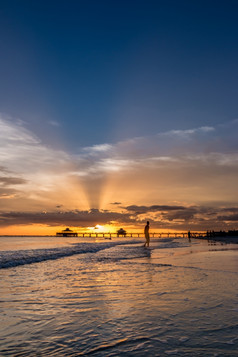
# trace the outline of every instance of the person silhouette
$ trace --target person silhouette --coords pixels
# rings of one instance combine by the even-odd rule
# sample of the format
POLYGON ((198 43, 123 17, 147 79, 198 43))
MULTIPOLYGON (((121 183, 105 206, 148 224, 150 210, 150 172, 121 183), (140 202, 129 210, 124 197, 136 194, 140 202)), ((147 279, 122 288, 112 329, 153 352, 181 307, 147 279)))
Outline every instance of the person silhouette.
POLYGON ((145 248, 146 246, 149 247, 150 240, 149 229, 150 228, 149 225, 149 221, 147 221, 147 223, 144 229, 144 232, 146 241, 144 245, 145 248))

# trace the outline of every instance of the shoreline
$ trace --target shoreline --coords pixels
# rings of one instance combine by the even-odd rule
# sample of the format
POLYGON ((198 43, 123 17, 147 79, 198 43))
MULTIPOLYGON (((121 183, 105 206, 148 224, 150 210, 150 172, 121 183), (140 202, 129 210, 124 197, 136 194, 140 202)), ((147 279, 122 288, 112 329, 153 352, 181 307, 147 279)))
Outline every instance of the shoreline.
POLYGON ((216 237, 198 237, 194 239, 208 240, 206 241, 211 242, 217 242, 226 243, 230 244, 228 243, 233 243, 238 244, 238 236, 218 236, 216 237))

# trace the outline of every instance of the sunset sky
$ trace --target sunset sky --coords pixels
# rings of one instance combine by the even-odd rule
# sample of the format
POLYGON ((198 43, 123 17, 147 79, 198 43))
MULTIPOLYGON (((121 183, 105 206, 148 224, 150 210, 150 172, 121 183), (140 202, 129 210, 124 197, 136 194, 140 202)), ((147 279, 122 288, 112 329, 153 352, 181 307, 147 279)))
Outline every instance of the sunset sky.
POLYGON ((54 234, 59 228, 72 227, 79 230, 100 225, 107 231, 123 227, 129 230, 141 230, 148 219, 151 223, 151 230, 203 230, 238 229, 238 100, 238 42, 237 1, 178 1, 122 0, 118 1, 76 0, 60 1, 0 0, 0 219, 0 234, 54 234))

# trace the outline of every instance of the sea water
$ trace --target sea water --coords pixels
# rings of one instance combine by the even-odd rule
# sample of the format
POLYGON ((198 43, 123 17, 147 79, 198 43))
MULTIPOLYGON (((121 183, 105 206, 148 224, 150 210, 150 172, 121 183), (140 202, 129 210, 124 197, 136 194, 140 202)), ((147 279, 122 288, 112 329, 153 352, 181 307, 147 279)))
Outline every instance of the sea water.
POLYGON ((238 356, 238 244, 216 244, 205 241, 176 238, 152 239, 150 248, 143 248, 143 240, 127 238, 107 240, 101 239, 38 237, 0 237, 0 295, 1 319, 0 356, 150 356, 238 356))

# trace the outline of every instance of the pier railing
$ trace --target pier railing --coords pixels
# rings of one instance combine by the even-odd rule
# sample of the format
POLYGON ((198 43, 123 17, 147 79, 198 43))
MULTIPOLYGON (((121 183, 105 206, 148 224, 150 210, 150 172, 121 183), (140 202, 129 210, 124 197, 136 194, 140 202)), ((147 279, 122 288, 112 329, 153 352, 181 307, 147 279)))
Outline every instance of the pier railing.
MULTIPOLYGON (((127 232, 126 234, 122 234, 106 232, 78 232, 78 237, 101 238, 110 238, 108 239, 119 237, 142 238, 144 237, 144 233, 140 232, 127 232)), ((174 238, 178 237, 187 238, 191 238, 206 237, 207 232, 150 232, 150 237, 154 238, 155 237, 160 238, 167 237, 174 238)))

